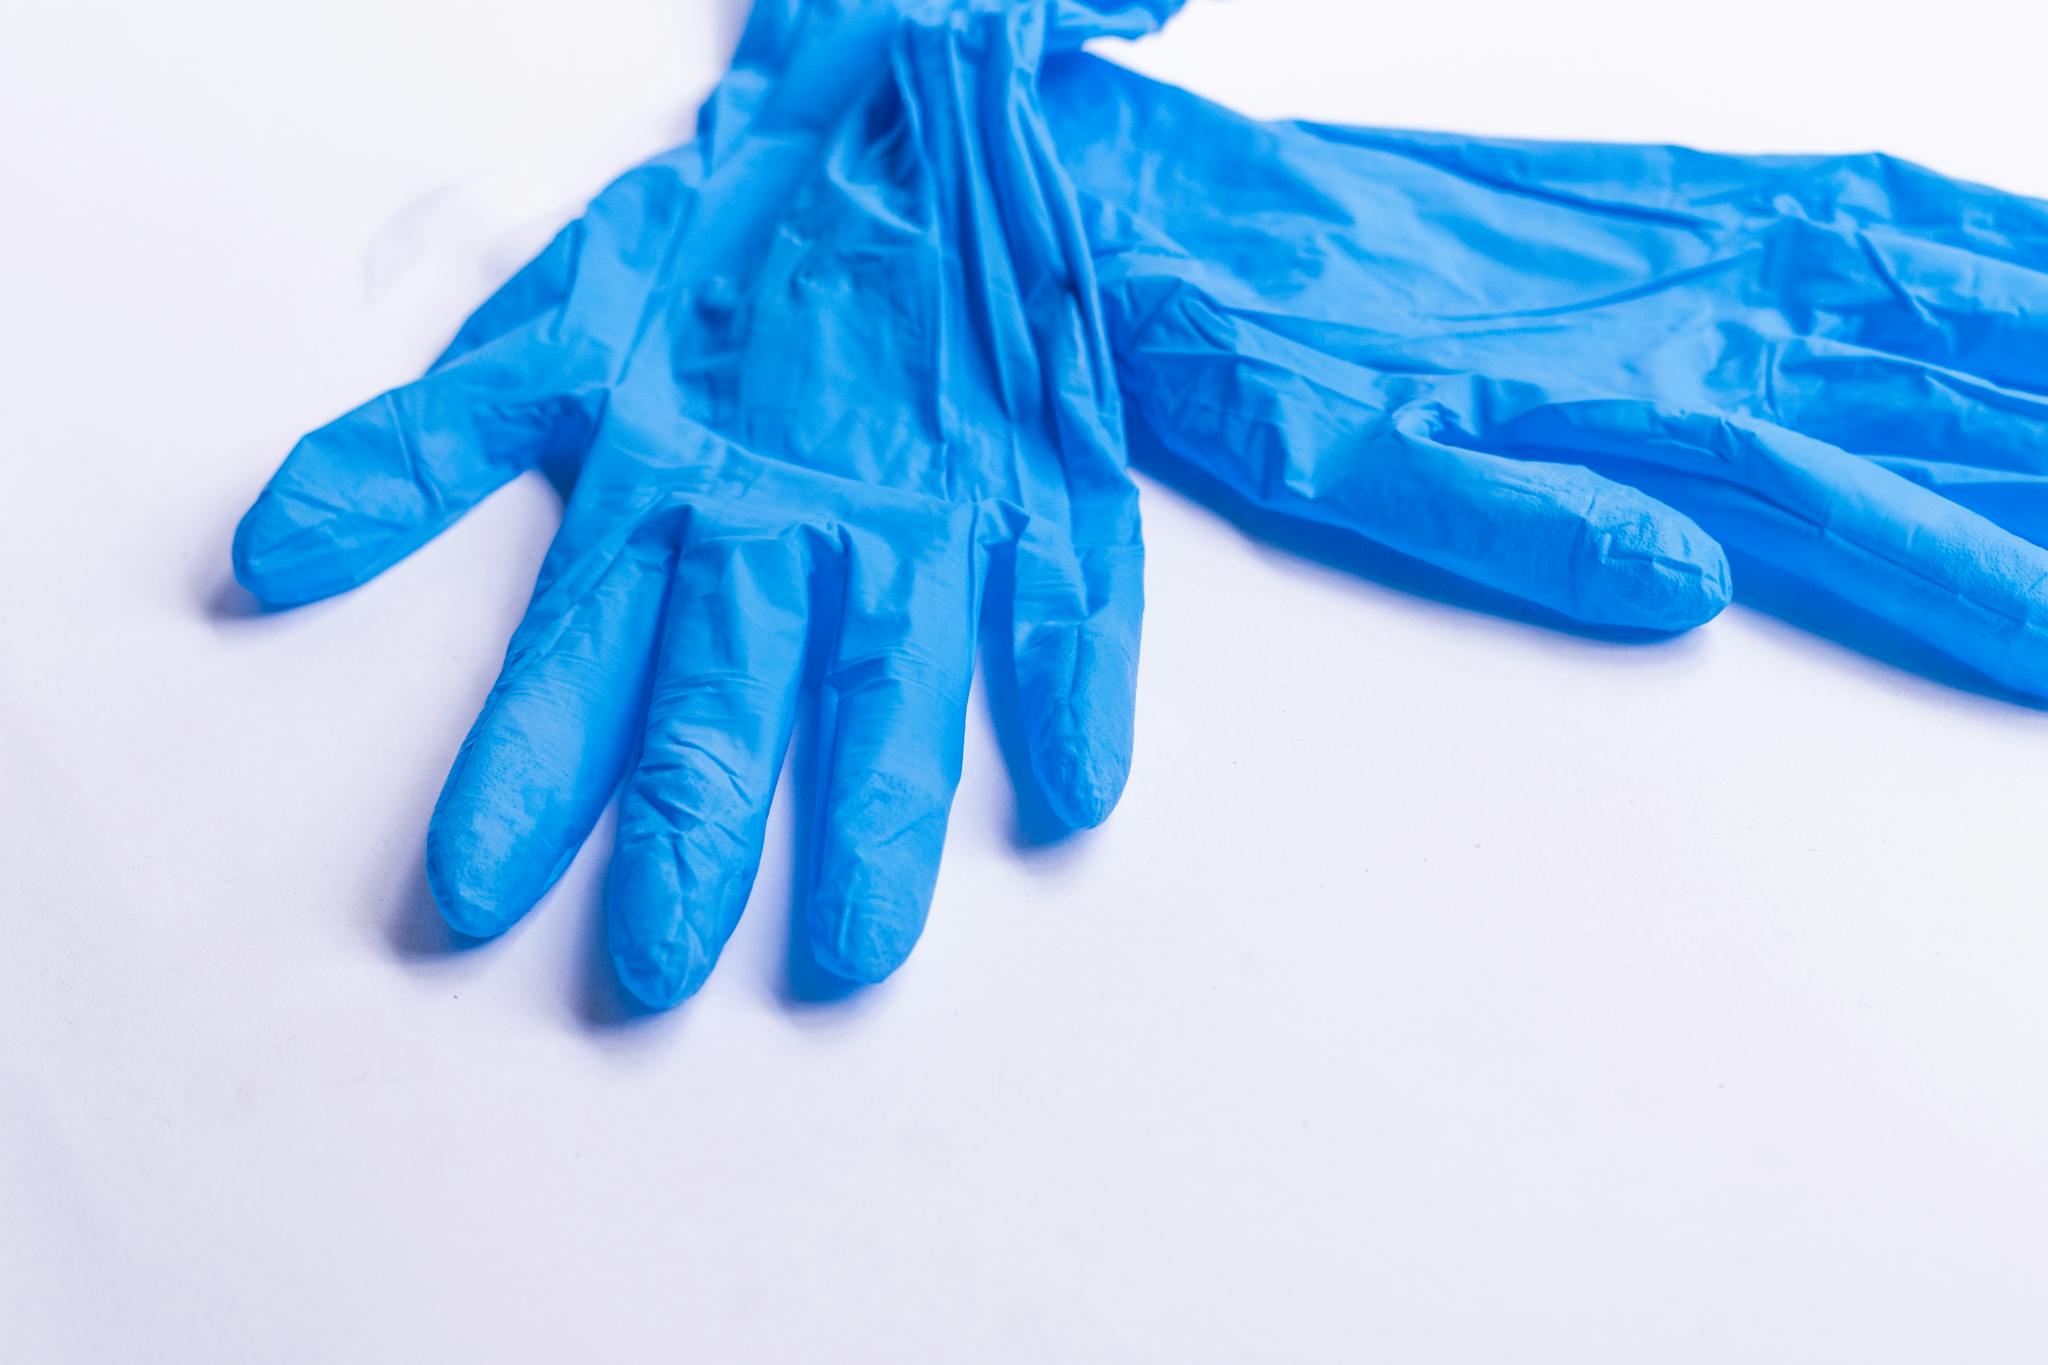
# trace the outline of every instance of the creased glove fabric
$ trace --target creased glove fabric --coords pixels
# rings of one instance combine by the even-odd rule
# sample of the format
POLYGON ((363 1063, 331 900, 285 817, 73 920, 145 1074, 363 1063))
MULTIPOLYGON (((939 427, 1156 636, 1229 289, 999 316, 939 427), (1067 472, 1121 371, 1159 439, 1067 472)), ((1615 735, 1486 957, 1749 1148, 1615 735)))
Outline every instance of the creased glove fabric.
POLYGON ((1262 123, 1081 53, 1050 63, 1041 87, 1049 121, 1084 205, 1134 437, 1218 478, 1257 505, 1335 525, 1584 623, 1673 631, 1710 619, 1731 594, 1725 546, 1887 621, 2013 690, 2048 690, 2048 207, 1882 157, 1729 157, 1665 147, 1535 143, 1296 123, 1262 123))
MULTIPOLYGON (((1029 92, 1045 46, 1080 42, 1094 8, 1069 1, 1048 7, 981 3, 769 6, 756 15, 693 143, 627 174, 476 314, 427 377, 377 398, 302 440, 244 519, 234 543, 237 577, 265 604, 299 603, 353 587, 411 551, 508 478, 545 460, 579 468, 563 524, 497 682, 457 759, 428 831, 427 875, 444 916, 464 934, 494 935, 524 914, 559 876, 625 778, 609 895, 611 951, 624 984, 649 1005, 670 1005, 699 987, 746 902, 807 659, 817 668, 822 773, 807 897, 808 947, 821 966, 854 982, 879 980, 903 960, 924 926, 957 779, 977 622, 992 569, 1012 585, 1014 679, 1034 769, 1054 810, 1078 826, 1102 820, 1126 780, 1141 599, 1141 549, 1116 392, 1079 216, 1029 92)), ((1122 5, 1104 10, 1103 31, 1133 32, 1156 21, 1157 9, 1122 5)))
POLYGON ((625 780, 608 922, 621 979, 648 1004, 669 1005, 700 986, 748 898, 768 803, 807 673, 818 679, 821 774, 806 915, 811 955, 848 980, 874 981, 903 961, 927 917, 959 761, 974 638, 990 582, 1009 584, 1010 655, 1033 768, 1053 809, 1076 826, 1104 817, 1127 774, 1141 597, 1138 522, 1123 433, 1283 514, 1335 525, 1570 618, 1601 626, 1679 631, 1712 618, 1732 592, 1728 551, 1768 563, 1893 623, 2014 689, 2047 693, 2048 485, 2039 448, 2048 292, 2048 208, 1882 158, 1727 158, 1666 148, 1526 143, 1255 121, 1073 50, 1090 37, 1155 29, 1177 0, 762 0, 692 142, 626 175, 474 315, 433 370, 305 438, 251 509, 235 539, 238 578, 278 607, 346 590, 402 558, 511 476, 540 464, 574 470, 574 491, 528 612, 429 828, 427 872, 444 915, 467 934, 499 932, 546 892, 625 780))

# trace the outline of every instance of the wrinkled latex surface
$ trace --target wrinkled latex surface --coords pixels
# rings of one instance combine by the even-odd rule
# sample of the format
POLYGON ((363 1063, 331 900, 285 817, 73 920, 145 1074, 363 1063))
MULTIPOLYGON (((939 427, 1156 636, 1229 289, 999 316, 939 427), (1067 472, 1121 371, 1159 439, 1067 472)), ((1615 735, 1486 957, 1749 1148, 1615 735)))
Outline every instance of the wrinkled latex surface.
POLYGON ((428 876, 443 915, 464 934, 501 932, 553 884, 625 778, 609 894, 609 942, 623 982, 647 1004, 670 1005, 699 987, 746 903, 807 660, 819 677, 820 792, 807 895, 808 948, 821 966, 853 981, 876 981, 900 964, 925 924, 958 771, 977 622, 992 567, 1012 586, 1014 681, 1032 761, 1052 809, 1077 826, 1103 819, 1126 780, 1141 599, 1138 524, 1113 378, 1077 212, 1028 91, 1044 48, 1156 23, 1157 7, 971 3, 764 6, 703 116, 699 139, 624 176, 474 316, 428 375, 305 437, 244 519, 234 545, 238 578, 268 605, 303 602, 354 586, 408 553, 518 471, 560 459, 579 469, 562 526, 497 682, 457 759, 428 830, 428 876))
POLYGON ((1882 158, 1727 158, 1665 148, 1524 143, 1254 121, 1070 50, 1092 35, 1146 32, 1176 3, 763 0, 693 142, 627 175, 471 319, 433 372, 306 437, 243 522, 237 574, 264 602, 283 606, 347 589, 403 556, 520 469, 567 461, 580 477, 527 618, 444 792, 429 835, 429 878, 451 924, 486 935, 516 920, 559 874, 628 772, 609 905, 614 958, 636 995, 666 1005, 700 985, 745 901, 804 668, 819 671, 823 770, 809 903, 812 952, 838 974, 871 981, 903 960, 926 915, 954 782, 975 622, 992 567, 1012 569, 1013 660, 1033 765, 1053 807, 1077 825, 1106 815, 1127 772, 1140 597, 1136 505, 1123 469, 1121 386, 1134 432, 1266 508, 1339 526, 1582 622, 1673 631, 1710 619, 1731 592, 1723 543, 1854 602, 2015 688, 2041 693, 2042 481, 2029 439, 2039 412, 2042 207, 1882 158), (1031 77, 1046 53, 1042 117, 1031 77))
POLYGON ((1879 156, 1733 158, 1666 147, 1536 143, 1254 120, 1078 53, 1049 64, 1042 86, 1048 120, 1084 202, 1132 428, 1261 505, 1345 527, 1406 553, 1587 623, 1677 631, 1713 617, 1730 593, 1724 545, 1886 620, 2014 690, 2048 690, 2048 222, 2048 207, 1879 156))

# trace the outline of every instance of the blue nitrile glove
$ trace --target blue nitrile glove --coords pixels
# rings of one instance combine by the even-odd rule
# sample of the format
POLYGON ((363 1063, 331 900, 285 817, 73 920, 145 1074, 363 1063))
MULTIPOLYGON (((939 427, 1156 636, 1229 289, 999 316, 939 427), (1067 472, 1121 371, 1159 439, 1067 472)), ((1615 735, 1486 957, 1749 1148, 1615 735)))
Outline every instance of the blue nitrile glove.
MULTIPOLYGON (((1054 810, 1076 826, 1101 821, 1126 780, 1141 599, 1137 506, 1124 466, 1121 421, 1078 216, 1029 93, 1044 45, 1079 42, 1085 6, 875 2, 763 9, 705 115, 701 139, 625 175, 472 318, 433 370, 304 438, 244 519, 234 542, 237 577, 267 605, 300 603, 353 587, 403 557, 513 475, 553 456, 581 464, 573 496, 501 675, 457 759, 428 831, 428 878, 445 917, 465 934, 494 935, 525 913, 560 875, 628 770, 609 896, 612 952, 624 983, 648 1004, 669 1005, 699 987, 746 902, 807 656, 820 661, 821 798, 808 896, 808 945, 821 966, 852 981, 878 980, 902 962, 925 923, 958 766, 983 582, 999 557, 1013 580, 1015 681, 1033 765, 1054 810)), ((1130 31, 1147 10, 1107 5, 1104 30, 1130 31)))
POLYGON ((1047 63, 1041 100, 1084 207, 1132 431, 1266 507, 1332 524, 1586 623, 1678 631, 1714 616, 1731 590, 1720 542, 1898 626, 2008 687, 2048 695, 2048 208, 1882 157, 1728 157, 1663 147, 1536 143, 1256 121, 1080 53, 1047 63))

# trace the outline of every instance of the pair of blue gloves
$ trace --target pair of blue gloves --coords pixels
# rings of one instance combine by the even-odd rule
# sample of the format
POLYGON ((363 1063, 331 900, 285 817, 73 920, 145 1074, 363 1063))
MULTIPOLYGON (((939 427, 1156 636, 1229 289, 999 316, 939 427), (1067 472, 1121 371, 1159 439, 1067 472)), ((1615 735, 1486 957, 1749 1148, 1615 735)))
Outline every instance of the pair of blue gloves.
POLYGON ((1129 767, 1143 559, 1127 440, 1283 516, 1338 527, 1569 620, 1596 626, 1675 633, 1711 620, 1731 596, 1730 553, 1860 608, 2011 690, 2048 696, 2048 207, 1880 157, 1722 157, 1668 148, 1515 142, 1253 120, 1078 51, 1087 39, 1156 29, 1181 0, 760 0, 692 141, 624 175, 472 317, 430 371, 303 438, 242 521, 233 544, 237 578, 269 607, 340 593, 397 562, 507 480, 538 465, 575 471, 563 522, 497 682, 458 756, 428 831, 427 875, 448 923, 469 936, 500 933, 544 895, 624 782, 608 899, 610 944, 622 982, 648 1006, 671 1006, 701 986, 750 894, 770 798, 801 700, 815 697, 821 771, 804 933, 816 963, 850 982, 879 981, 903 961, 925 924, 960 763, 969 684, 983 612, 1001 620, 1034 778, 1062 820, 1090 827, 1115 805, 1129 767))

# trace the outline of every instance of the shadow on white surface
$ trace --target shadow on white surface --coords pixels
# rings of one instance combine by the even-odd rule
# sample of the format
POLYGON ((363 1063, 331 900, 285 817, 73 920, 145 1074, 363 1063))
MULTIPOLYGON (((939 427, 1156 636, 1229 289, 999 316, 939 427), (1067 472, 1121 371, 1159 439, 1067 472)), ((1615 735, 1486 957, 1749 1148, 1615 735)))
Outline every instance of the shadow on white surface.
POLYGON ((1135 428, 1129 434, 1134 465, 1153 480, 1220 517, 1253 544, 1286 557, 1302 560, 1429 602, 1584 639, 1623 645, 1659 644, 1683 637, 1655 631, 1595 627, 1479 584, 1374 543, 1354 533, 1259 508, 1217 480, 1159 451, 1135 428))
MULTIPOLYGON (((1592 629, 1336 530, 1257 510, 1223 485, 1135 450, 1145 474, 1225 520, 1264 553, 1315 565, 1424 603, 1540 629, 1537 637, 1574 637, 1592 647, 1687 649, 1684 637, 1592 629)), ((817 679, 807 680, 776 792, 787 805, 791 842, 783 856, 791 872, 765 877, 747 913, 780 918, 780 948, 759 978, 786 1012, 811 1024, 843 1025, 872 1007, 877 993, 823 971, 807 949, 808 879, 818 807, 817 679)), ((1736 565, 1741 604, 1857 656, 1854 665, 1908 674, 1969 697, 2041 712, 2040 702, 1998 688, 1913 637, 1766 565, 1739 559, 1736 565)), ((1053 816, 1032 774, 1012 668, 1011 577, 1006 563, 991 565, 981 628, 979 667, 984 714, 1008 775, 1013 802, 1008 847, 1025 857, 1077 845, 1076 835, 1053 816)), ((509 939, 540 913, 579 916, 580 931, 567 1008, 578 1026, 591 1034, 665 1037, 688 1017, 692 1007, 650 1011, 620 985, 607 946, 603 874, 566 878, 504 936, 509 939)), ((444 969, 474 958, 479 971, 496 941, 469 938, 450 929, 435 905, 420 854, 391 898, 381 934, 386 949, 405 968, 438 978, 444 969)), ((273 633, 331 608, 325 603, 269 612, 235 582, 226 564, 231 523, 206 526, 189 593, 197 614, 218 633, 273 633)), ((614 813, 609 808, 577 860, 609 858, 614 813)), ((421 847, 425 824, 411 811, 390 845, 421 847)), ((572 481, 569 469, 547 471, 556 493, 566 496, 572 481)), ((732 974, 731 952, 716 978, 732 974)))
MULTIPOLYGON (((1432 603, 1599 644, 1623 647, 1684 647, 1691 632, 1671 633, 1592 626, 1468 580, 1336 528, 1325 527, 1258 508, 1215 479, 1145 447, 1133 431, 1132 459, 1147 476, 1216 514, 1261 549, 1304 561, 1432 603)), ((1769 616, 1815 639, 1861 657, 1858 661, 1905 673, 1952 690, 2036 711, 2048 711, 2048 701, 2004 688, 1918 638, 1811 583, 1728 548, 1737 606, 1769 616)))
POLYGON ((1737 603, 1859 657, 1856 662, 1916 676, 1946 689, 2036 712, 2048 712, 2048 701, 2005 688, 1894 625, 1765 562, 1730 551, 1737 603))

